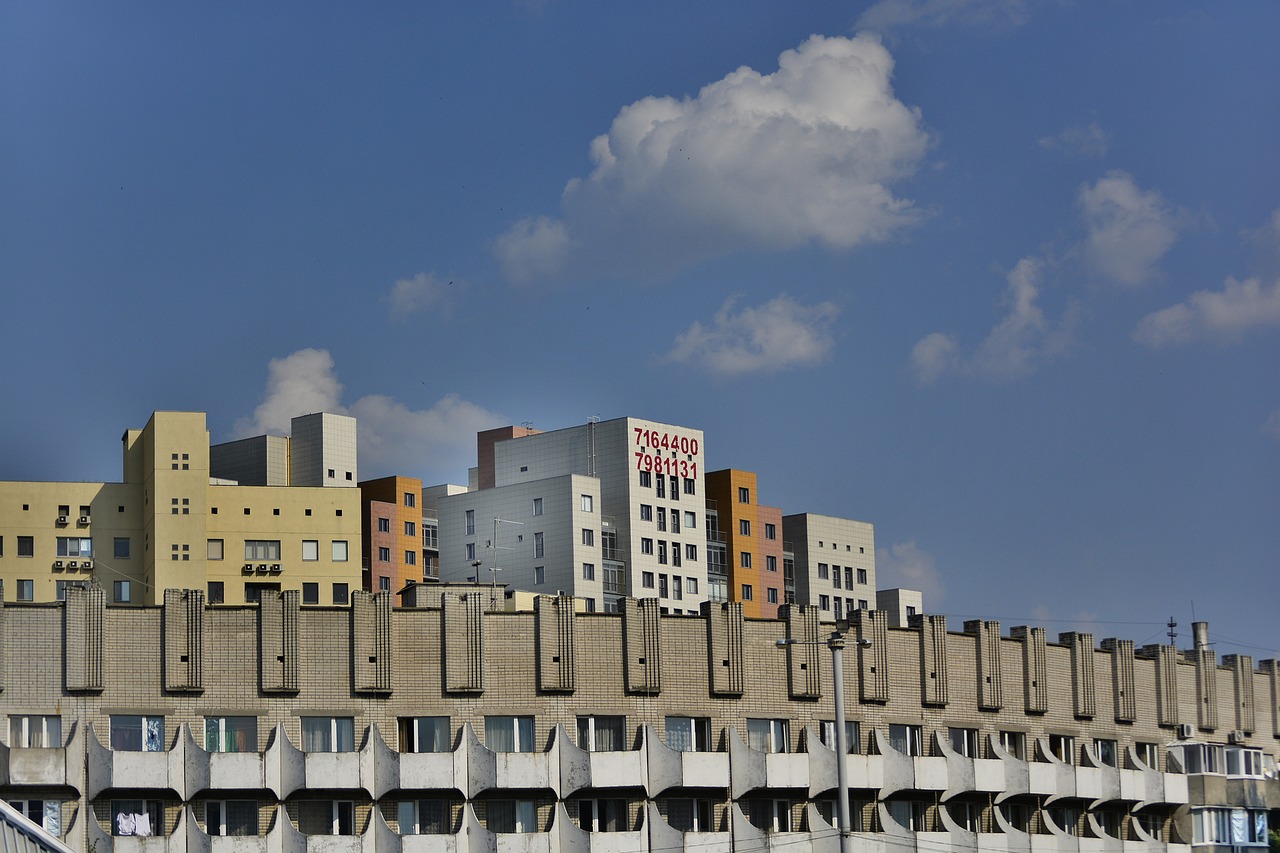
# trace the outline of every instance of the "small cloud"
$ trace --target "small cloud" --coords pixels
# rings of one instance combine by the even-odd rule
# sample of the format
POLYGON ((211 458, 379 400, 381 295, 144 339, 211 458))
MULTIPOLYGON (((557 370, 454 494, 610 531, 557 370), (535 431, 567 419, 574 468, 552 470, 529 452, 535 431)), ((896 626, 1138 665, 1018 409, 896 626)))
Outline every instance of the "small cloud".
POLYGON ((931 143, 918 111, 897 100, 892 89, 893 58, 875 36, 861 35, 851 38, 814 36, 780 56, 777 71, 766 75, 745 66, 702 88, 693 98, 648 97, 621 108, 607 132, 590 143, 591 173, 567 182, 561 197, 561 215, 524 217, 492 245, 506 276, 516 282, 587 272, 637 273, 664 270, 745 248, 782 250, 815 243, 838 250, 888 240, 922 218, 911 202, 895 196, 891 187, 915 173, 931 143))
POLYGON ((1008 289, 1005 297, 1010 310, 969 358, 961 358, 955 338, 941 333, 933 333, 920 340, 912 350, 911 365, 920 385, 929 385, 947 372, 996 380, 1019 378, 1033 373, 1041 361, 1064 351, 1071 340, 1066 323, 1051 328, 1038 304, 1044 265, 1041 259, 1029 257, 1021 259, 1007 277, 1008 289))
POLYGON ((899 587, 918 590, 922 593, 926 611, 938 612, 945 597, 945 588, 941 573, 936 566, 934 556, 922 550, 913 540, 876 550, 876 587, 881 588, 894 588, 899 587))
POLYGON ((1268 436, 1276 441, 1280 442, 1280 409, 1271 413, 1264 424, 1262 430, 1263 434, 1268 436))
POLYGON ((389 309, 391 317, 398 320, 407 319, 410 315, 447 304, 447 296, 449 288, 455 282, 443 280, 434 273, 421 272, 411 278, 397 280, 388 296, 389 309))
POLYGON ((1269 327, 1280 327, 1280 279, 1265 287, 1257 277, 1242 281, 1228 277, 1222 291, 1199 290, 1182 302, 1148 315, 1141 320, 1133 334, 1134 339, 1152 348, 1201 340, 1232 341, 1251 330, 1269 327))
POLYGON ((1076 126, 1068 127, 1054 135, 1043 137, 1038 140, 1040 146, 1048 150, 1068 156, 1093 157, 1102 157, 1107 154, 1109 143, 1109 135, 1095 122, 1085 126, 1076 126))
POLYGON ((816 365, 827 360, 834 345, 831 325, 840 311, 833 302, 825 302, 805 307, 784 294, 760 306, 733 311, 736 298, 727 300, 708 327, 696 322, 676 339, 674 347, 665 357, 667 361, 699 364, 711 372, 729 376, 737 376, 753 373, 772 373, 791 368, 816 365))
POLYGON ((1056 621, 1052 609, 1043 604, 1037 604, 1031 611, 1032 618, 1035 623, 1046 623, 1056 621))
POLYGON ((1139 285, 1153 278, 1157 272, 1156 265, 1172 246, 1185 217, 1169 205, 1157 191, 1142 191, 1130 175, 1122 171, 1110 171, 1091 186, 1081 187, 1076 200, 1088 232, 1083 248, 1086 259, 1095 270, 1114 281, 1128 285, 1139 285))
POLYGON ((506 418, 449 393, 425 410, 414 410, 388 396, 375 394, 361 397, 348 407, 341 403, 342 385, 335 376, 333 359, 327 350, 305 349, 269 362, 269 376, 263 400, 252 416, 236 421, 235 430, 237 438, 265 433, 288 434, 293 416, 323 411, 354 416, 358 422, 358 452, 362 478, 394 474, 419 475, 428 483, 456 481, 474 460, 476 432, 506 423, 506 418))
POLYGON ((1026 0, 881 0, 869 8, 858 18, 855 28, 884 33, 907 26, 923 26, 940 27, 954 24, 987 26, 993 24, 1003 26, 1021 26, 1028 18, 1026 0))

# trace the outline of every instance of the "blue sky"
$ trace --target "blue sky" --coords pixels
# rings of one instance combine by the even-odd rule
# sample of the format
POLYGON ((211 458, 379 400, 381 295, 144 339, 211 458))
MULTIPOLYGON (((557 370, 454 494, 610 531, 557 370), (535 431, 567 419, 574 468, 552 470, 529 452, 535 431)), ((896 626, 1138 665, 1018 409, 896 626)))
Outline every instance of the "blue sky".
POLYGON ((5 4, 0 27, 0 478, 118 480, 120 434, 159 409, 207 410, 214 441, 283 428, 291 414, 325 408, 361 418, 361 476, 396 472, 464 482, 478 428, 527 421, 544 430, 627 414, 705 429, 708 465, 757 470, 765 503, 876 523, 881 585, 921 586, 954 628, 973 615, 1156 643, 1172 615, 1185 643, 1192 618, 1209 619, 1219 652, 1277 656, 1273 583, 1280 551, 1280 123, 1280 5, 1270 2, 1040 2, 925 0, 604 4, 551 0, 457 4, 5 4))

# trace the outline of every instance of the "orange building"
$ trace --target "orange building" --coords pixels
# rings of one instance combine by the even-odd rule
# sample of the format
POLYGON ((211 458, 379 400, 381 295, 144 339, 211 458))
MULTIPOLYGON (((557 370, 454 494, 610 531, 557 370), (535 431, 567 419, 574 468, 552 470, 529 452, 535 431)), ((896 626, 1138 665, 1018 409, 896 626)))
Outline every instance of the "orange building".
POLYGON ((410 582, 422 582, 426 568, 422 532, 423 514, 421 506, 422 484, 419 478, 390 476, 359 483, 362 501, 363 567, 363 588, 370 591, 388 590, 397 593, 410 582))
POLYGON ((776 618, 779 605, 788 602, 783 566, 783 542, 781 538, 781 509, 759 505, 756 473, 734 469, 725 469, 706 473, 706 490, 709 510, 714 506, 720 533, 726 545, 729 600, 742 603, 745 617, 776 618))

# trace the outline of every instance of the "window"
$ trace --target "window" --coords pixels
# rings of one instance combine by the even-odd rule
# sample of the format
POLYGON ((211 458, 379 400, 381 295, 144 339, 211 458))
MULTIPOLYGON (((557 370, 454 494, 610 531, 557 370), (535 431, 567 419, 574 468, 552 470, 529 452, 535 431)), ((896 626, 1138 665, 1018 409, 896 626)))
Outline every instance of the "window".
POLYGON ((1198 808, 1192 810, 1193 845, 1214 844, 1225 847, 1229 846, 1256 845, 1264 849, 1267 845, 1268 833, 1267 811, 1256 809, 1198 808))
POLYGON ((545 554, 545 549, 544 545, 545 541, 543 532, 534 532, 534 558, 542 558, 545 554))
POLYGON ((818 578, 823 579, 828 579, 829 575, 829 569, 827 564, 819 562, 817 565, 818 578))
POLYGON ((224 540, 220 539, 209 539, 207 542, 207 559, 215 561, 224 559, 224 540))
POLYGON ((651 538, 642 538, 641 543, 641 554, 652 555, 654 552, 654 540, 651 538))
POLYGON ((1117 767, 1117 744, 1115 740, 1095 738, 1093 742, 1093 746, 1095 755, 1101 764, 1112 767, 1117 767))
POLYGON ((208 597, 209 604, 221 604, 225 602, 225 584, 221 581, 211 581, 207 583, 208 597))
POLYGON ((764 528, 764 538, 768 540, 776 540, 776 525, 772 523, 765 523, 764 528))
POLYGON ((866 568, 859 568, 857 571, 857 583, 861 585, 866 585, 868 582, 868 574, 866 568))
POLYGON ((658 540, 658 562, 661 564, 667 564, 667 542, 664 540, 658 540))
POLYGON ((750 552, 743 551, 745 552, 740 552, 740 567, 745 568, 751 568, 752 564, 752 556, 750 552))
MULTIPOLYGON (((41 827, 47 832, 57 837, 62 835, 61 816, 61 800, 26 800, 12 799, 6 801, 24 816, 41 827)), ((22 845, 12 845, 17 847, 22 845)))
POLYGON ((465 548, 465 558, 467 562, 472 562, 476 559, 475 543, 466 543, 465 548))
POLYGON ((9 747, 14 748, 62 748, 61 725, 61 717, 56 715, 11 715, 9 719, 10 723, 9 747))
POLYGON ((390 548, 380 546, 378 550, 378 558, 380 562, 390 562, 391 557, 390 554, 390 548))
POLYGON ((405 753, 430 753, 449 752, 451 748, 452 733, 449 716, 427 716, 421 717, 402 718, 398 721, 399 737, 399 751, 405 753))
POLYGON ((581 539, 582 545, 589 547, 594 547, 594 530, 585 528, 581 530, 581 539))
POLYGON ((830 607, 830 595, 819 595, 819 608, 822 610, 828 610, 830 607))
POLYGON ((34 557, 34 541, 32 536, 17 536, 17 557, 34 557))
MULTIPOLYGON (((677 600, 682 600, 683 596, 682 577, 677 575, 672 577, 672 597, 677 600)), ((679 553, 678 548, 674 550, 674 554, 678 556, 679 553)))
POLYGON ((748 487, 738 487, 738 503, 750 503, 750 492, 748 487))
POLYGON ((404 553, 404 564, 410 566, 416 565, 417 552, 414 550, 406 550, 404 553))
POLYGON ((526 753, 534 751, 534 718, 530 716, 485 716, 485 746, 493 752, 522 752, 526 753))
POLYGON ((639 484, 641 487, 648 488, 652 487, 652 477, 651 472, 641 471, 639 474, 639 484))
POLYGON ((1046 810, 1051 821, 1065 834, 1071 836, 1077 835, 1080 813, 1077 808, 1058 805, 1049 806, 1046 810))
POLYGON ((448 803, 443 800, 411 800, 398 803, 398 813, 399 833, 404 834, 447 834, 451 833, 450 812, 448 803))
POLYGON ((649 589, 654 589, 655 573, 648 571, 644 571, 642 574, 642 587, 649 589))
POLYGON ((652 521, 653 517, 653 508, 651 505, 643 504, 640 507, 640 519, 643 521, 652 521))
POLYGON ((685 559, 688 561, 697 561, 697 545, 690 543, 686 543, 685 548, 685 559))
POLYGON ((578 801, 578 809, 579 827, 585 832, 619 832, 627 830, 627 800, 614 798, 600 798, 598 799, 582 799, 578 801))
POLYGON ((665 498, 665 485, 666 481, 663 476, 658 476, 656 480, 656 496, 660 498, 665 498))
POLYGON ((423 538, 423 543, 424 547, 434 549, 438 547, 438 526, 433 523, 424 522, 422 526, 423 538))
POLYGON ((687 592, 692 595, 696 595, 698 591, 698 580, 694 577, 687 577, 685 587, 687 592))
POLYGON ((584 580, 595 580, 595 566, 591 563, 582 563, 582 576, 584 580))
POLYGON ((378 532, 389 533, 390 527, 390 519, 386 517, 379 517, 378 519, 377 528, 378 532))
POLYGON ((161 752, 165 750, 164 737, 164 718, 160 716, 122 715, 111 715, 110 720, 110 735, 111 749, 119 751, 132 751, 161 752))
POLYGON ((486 804, 487 817, 486 828, 492 833, 530 833, 538 831, 535 806, 532 800, 489 800, 486 804))
POLYGON ((768 832, 791 832, 791 802, 787 800, 773 799, 752 799, 748 801, 747 816, 750 823, 758 829, 768 832))
POLYGON ((318 561, 318 540, 302 540, 302 561, 318 561))
POLYGON ((404 535, 409 536, 417 536, 417 526, 415 522, 411 521, 404 521, 404 535))
POLYGON ((665 721, 666 743, 672 749, 679 751, 693 751, 704 752, 710 750, 710 720, 706 718, 682 716, 666 716, 665 721))
POLYGON ((378 579, 378 586, 380 591, 390 591, 390 577, 386 576, 380 576, 378 579))
MULTIPOLYGON (((845 728, 846 749, 849 754, 857 754, 860 750, 861 743, 860 738, 860 727, 858 721, 846 721, 845 728)), ((835 739, 836 730, 834 721, 822 721, 819 731, 820 742, 834 750, 836 746, 835 739)))
POLYGON ((412 508, 416 506, 416 495, 411 492, 406 492, 404 495, 404 506, 412 508))
POLYGON ((912 756, 923 756, 923 748, 922 731, 919 725, 890 724, 889 729, 889 739, 892 748, 905 755, 912 756))
POLYGON ((775 555, 766 555, 766 570, 772 572, 777 572, 777 559, 775 555))
POLYGON ((1138 759, 1146 766, 1157 770, 1160 768, 1159 759, 1159 748, 1156 743, 1148 742, 1137 742, 1135 745, 1135 751, 1138 759))
POLYGON ((257 728, 257 718, 253 716, 242 716, 224 717, 205 717, 205 749, 210 752, 237 753, 258 752, 257 728))
POLYGON ((671 511, 671 533, 680 533, 680 511, 673 509, 671 511))
POLYGON ((244 556, 246 561, 280 561, 280 540, 245 540, 245 552, 244 556))
POLYGON ((305 835, 331 835, 348 836, 355 835, 355 810, 353 801, 322 800, 299 802, 299 814, 298 827, 300 832, 305 835))
POLYGON ((909 618, 917 615, 917 608, 913 605, 906 605, 905 610, 906 614, 909 618))
POLYGON ((1226 772, 1229 777, 1240 777, 1261 778, 1263 774, 1261 749, 1226 748, 1225 752, 1226 764, 1226 772))
POLYGON ((332 587, 332 599, 334 604, 343 605, 349 603, 349 592, 347 583, 334 583, 332 587))
POLYGON ((668 575, 664 574, 660 574, 658 579, 659 581, 659 597, 663 598, 667 598, 669 594, 669 590, 668 575))
POLYGON ((679 500, 679 478, 675 476, 670 476, 670 495, 672 500, 679 500))
POLYGON ((578 746, 591 752, 626 750, 625 740, 625 717, 616 715, 590 715, 577 717, 578 746))
POLYGON ((671 549, 672 565, 677 567, 682 565, 681 550, 680 542, 671 542, 671 549))
MULTIPOLYGON (((113 602, 118 603, 129 603, 131 600, 131 582, 127 580, 117 580, 113 582, 113 602)), ((21 580, 19 590, 21 595, 21 580)))
POLYGON ((767 602, 771 604, 778 604, 778 589, 770 587, 766 591, 767 602))
POLYGON ((694 495, 696 492, 696 481, 692 478, 683 478, 683 490, 686 495, 694 495))
POLYGON ((304 752, 327 753, 355 751, 354 736, 354 718, 349 717, 301 716, 302 748, 304 752))
POLYGON ((947 730, 951 749, 960 755, 969 758, 979 758, 979 734, 977 729, 952 727, 947 730))
POLYGON ((927 831, 926 815, 927 817, 926 803, 922 801, 897 799, 886 803, 891 818, 903 828, 913 832, 922 832, 927 831))
POLYGON ((839 566, 832 566, 831 568, 832 582, 835 589, 842 589, 842 576, 839 566))
POLYGON ((1070 764, 1074 764, 1074 739, 1072 736, 1056 734, 1048 734, 1048 744, 1050 753, 1060 761, 1070 764))
POLYGON ((545 583, 545 572, 543 566, 534 566, 534 584, 539 585, 545 583))
POLYGON ((593 512, 593 496, 588 494, 582 494, 580 498, 581 511, 587 513, 593 512))
POLYGON ((845 584, 846 588, 852 588, 853 584, 853 567, 845 567, 844 570, 845 584))
POLYGON ((751 525, 749 519, 740 519, 739 524, 739 529, 740 535, 747 536, 751 536, 751 525))
MULTIPOLYGON (((858 609, 865 610, 869 610, 869 602, 864 599, 858 599, 858 609)), ((849 602, 852 604, 852 601, 849 602)))
POLYGON ((319 605, 319 584, 316 582, 304 582, 302 585, 302 604, 315 605, 319 605))
POLYGON ((253 837, 258 835, 258 803, 254 800, 210 800, 205 803, 205 831, 210 836, 246 836, 253 837))
POLYGON ((348 560, 348 542, 345 540, 333 540, 331 544, 332 561, 337 562, 344 562, 348 560))
POLYGON ((113 557, 118 560, 131 558, 131 542, 129 537, 115 537, 113 541, 113 557))
POLYGON ((466 536, 475 535, 475 511, 470 509, 465 511, 466 536))
MULTIPOLYGON (((92 539, 85 537, 57 537, 57 557, 92 557, 92 539)), ((20 548, 20 556, 22 556, 20 548)))
POLYGON ((164 815, 163 802, 159 800, 111 800, 111 830, 113 836, 151 836, 164 834, 164 815))
POLYGON ((747 741, 750 748, 761 752, 772 753, 785 753, 789 751, 789 722, 785 719, 747 718, 747 741))
POLYGON ((34 601, 34 583, 33 579, 21 579, 17 581, 17 601, 34 601))
POLYGON ((657 529, 660 531, 667 531, 666 518, 666 510, 662 507, 657 507, 657 529))

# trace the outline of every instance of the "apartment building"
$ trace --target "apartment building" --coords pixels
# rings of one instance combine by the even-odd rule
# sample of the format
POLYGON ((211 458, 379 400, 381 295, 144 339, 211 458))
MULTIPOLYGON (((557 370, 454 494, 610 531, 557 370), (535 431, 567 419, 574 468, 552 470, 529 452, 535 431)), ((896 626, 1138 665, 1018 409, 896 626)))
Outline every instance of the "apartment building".
POLYGON ((622 418, 545 432, 511 427, 479 434, 476 488, 460 494, 441 495, 438 502, 442 580, 506 584, 541 593, 561 592, 586 599, 589 608, 613 611, 626 596, 658 598, 669 614, 695 614, 708 593, 705 523, 705 451, 702 431, 633 418, 622 418))
MULTIPOLYGON (((116 605, 154 605, 165 588, 199 588, 214 602, 239 603, 254 601, 264 591, 297 590, 308 603, 345 602, 351 590, 360 589, 360 495, 356 489, 294 486, 280 472, 288 473, 288 445, 275 441, 256 442, 257 458, 244 443, 224 454, 211 449, 204 412, 155 412, 144 428, 124 432, 122 483, 0 482, 0 582, 9 601, 50 602, 64 599, 68 589, 96 582, 116 605), (263 485, 242 485, 227 474, 252 470, 261 475, 263 485), (220 469, 210 461, 213 455, 220 457, 220 469)), ((312 454, 334 469, 330 485, 344 485, 349 472, 354 478, 354 434, 350 432, 350 452, 312 454)), ((294 426, 323 422, 321 416, 304 416, 294 426)))
POLYGON ((824 620, 848 620, 854 611, 876 608, 874 524, 866 522, 809 513, 782 516, 783 537, 790 546, 794 569, 796 602, 817 606, 824 620))
POLYGON ((793 578, 789 582, 785 562, 781 509, 760 505, 757 478, 755 472, 727 469, 708 473, 706 479, 709 546, 714 542, 723 544, 726 579, 724 599, 742 603, 747 618, 775 618, 781 604, 796 602, 793 578))
POLYGON ((426 542, 427 532, 422 503, 422 484, 420 479, 403 476, 391 476, 358 483, 362 501, 362 522, 364 590, 398 592, 406 586, 429 578, 430 563, 427 559, 426 542))
POLYGON ((829 632, 811 606, 783 606, 778 620, 745 619, 741 604, 706 602, 696 617, 662 617, 660 600, 626 598, 617 613, 580 613, 569 597, 537 596, 530 612, 487 608, 484 594, 432 585, 411 585, 397 608, 390 593, 357 592, 348 606, 304 606, 297 591, 263 594, 257 604, 209 606, 202 590, 168 590, 155 607, 112 607, 102 587, 69 589, 65 603, 0 605, 0 681, 7 723, 0 731, 0 796, 76 850, 92 853, 245 853, 472 851, 836 851, 833 811, 839 762, 849 779, 853 849, 878 853, 914 850, 1203 852, 1263 848, 1280 796, 1275 760, 1280 751, 1280 664, 1213 652, 1203 624, 1189 650, 1069 632, 1051 640, 1042 628, 975 620, 950 631, 943 616, 919 614, 907 628, 891 628, 886 612, 855 608, 844 655, 847 755, 832 751, 835 716, 829 632))

